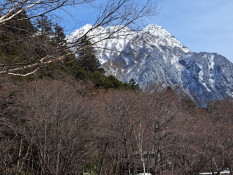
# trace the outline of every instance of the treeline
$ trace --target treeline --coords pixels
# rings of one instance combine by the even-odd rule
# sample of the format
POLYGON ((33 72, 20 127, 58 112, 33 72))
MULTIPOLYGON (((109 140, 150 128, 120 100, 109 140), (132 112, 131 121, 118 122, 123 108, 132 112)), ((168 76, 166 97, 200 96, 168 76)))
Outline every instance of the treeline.
POLYGON ((139 91, 123 90, 109 90, 101 89, 95 90, 86 83, 68 82, 53 80, 41 80, 21 83, 16 85, 2 81, 0 93, 0 115, 0 174, 62 174, 82 174, 101 175, 110 174, 114 175, 133 174, 145 171, 154 174, 173 175, 193 175, 207 171, 218 172, 219 175, 222 170, 229 169, 232 174, 233 156, 233 133, 232 102, 228 101, 213 102, 205 109, 198 108, 184 95, 175 93, 170 87, 163 90, 159 88, 150 94, 139 91))

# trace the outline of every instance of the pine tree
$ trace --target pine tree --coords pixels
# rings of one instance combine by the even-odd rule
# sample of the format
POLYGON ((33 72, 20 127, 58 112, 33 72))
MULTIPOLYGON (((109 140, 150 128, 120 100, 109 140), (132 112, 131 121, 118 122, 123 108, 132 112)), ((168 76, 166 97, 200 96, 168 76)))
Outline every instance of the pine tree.
POLYGON ((65 36, 63 28, 61 27, 57 24, 55 24, 54 29, 55 30, 54 35, 55 35, 54 38, 54 42, 62 46, 66 43, 65 38, 67 36, 65 36))
POLYGON ((52 23, 51 21, 47 16, 43 15, 41 16, 39 16, 41 17, 37 19, 37 27, 40 31, 42 36, 48 35, 52 33, 52 23))
POLYGON ((133 90, 139 89, 138 83, 137 85, 136 82, 133 78, 131 78, 128 84, 129 84, 130 88, 133 90))
POLYGON ((27 13, 24 11, 23 11, 17 15, 5 24, 5 26, 8 32, 9 31, 15 33, 15 34, 24 35, 32 34, 35 30, 35 29, 31 22, 28 18, 27 13), (21 20, 22 19, 24 20, 21 20))
POLYGON ((80 65, 81 66, 86 70, 92 72, 98 71, 102 71, 104 70, 99 67, 101 66, 99 61, 96 57, 95 55, 95 51, 90 41, 86 35, 82 37, 79 43, 80 52, 79 50, 78 55, 78 61, 80 65))

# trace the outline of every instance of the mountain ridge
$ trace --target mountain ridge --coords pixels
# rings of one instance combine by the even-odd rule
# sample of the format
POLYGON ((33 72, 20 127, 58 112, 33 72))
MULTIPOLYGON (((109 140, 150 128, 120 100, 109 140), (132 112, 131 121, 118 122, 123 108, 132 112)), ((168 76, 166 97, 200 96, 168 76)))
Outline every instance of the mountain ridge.
MULTIPOLYGON (((180 42, 172 35, 162 27, 157 25, 152 24, 145 27, 143 31, 136 32, 126 28, 121 32, 116 34, 110 39, 96 44, 97 57, 100 61, 107 74, 116 76, 120 81, 127 82, 133 78, 138 83, 140 88, 147 91, 152 86, 156 84, 162 84, 162 86, 181 86, 189 95, 203 106, 210 100, 216 100, 224 98, 233 98, 233 63, 232 63, 224 57, 216 53, 199 52, 201 53, 193 52, 180 42)), ((102 32, 105 36, 111 30, 113 31, 119 29, 120 26, 112 26, 106 28, 100 27, 88 33, 88 36, 97 36, 102 32)), ((93 26, 87 25, 82 28, 77 30, 67 37, 67 41, 71 42, 85 34, 83 31, 87 31, 93 26)), ((95 42, 102 39, 100 36, 92 40, 95 42)))

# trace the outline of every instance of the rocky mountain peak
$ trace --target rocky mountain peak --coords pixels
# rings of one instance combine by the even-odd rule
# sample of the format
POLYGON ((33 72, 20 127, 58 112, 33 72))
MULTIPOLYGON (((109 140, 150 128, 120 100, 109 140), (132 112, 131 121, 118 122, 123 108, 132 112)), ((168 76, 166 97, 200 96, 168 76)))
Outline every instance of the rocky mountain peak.
POLYGON ((151 24, 147 26, 146 26, 144 30, 142 31, 145 32, 150 32, 155 35, 167 37, 172 37, 172 35, 165 29, 161 26, 155 25, 156 24, 151 24))

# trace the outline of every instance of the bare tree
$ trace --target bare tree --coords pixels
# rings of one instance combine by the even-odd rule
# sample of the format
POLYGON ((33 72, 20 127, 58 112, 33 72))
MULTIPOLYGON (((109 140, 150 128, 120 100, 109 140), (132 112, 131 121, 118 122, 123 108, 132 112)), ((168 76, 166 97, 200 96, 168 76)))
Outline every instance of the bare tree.
POLYGON ((149 172, 153 174, 181 174, 185 175, 198 174, 206 171, 219 174, 224 170, 229 169, 232 174, 233 153, 232 116, 232 102, 217 102, 207 109, 191 108, 179 104, 175 93, 170 89, 160 90, 150 94, 144 93, 139 91, 93 90, 86 88, 88 85, 77 84, 73 82, 51 81, 42 80, 28 83, 23 83, 18 88, 1 80, 0 105, 0 174, 68 174, 74 174, 88 172, 95 174, 132 174, 149 172))
POLYGON ((17 1, 2 0, 0 3, 0 25, 2 25, 11 20, 16 16, 25 11, 28 12, 28 17, 24 19, 19 20, 23 20, 35 18, 39 16, 44 15, 62 7, 72 5, 79 5, 92 2, 94 0, 15 0, 17 1))
MULTIPOLYGON (((102 4, 102 8, 99 10, 100 12, 92 28, 85 33, 84 36, 97 28, 101 26, 113 25, 117 25, 119 27, 117 29, 108 33, 101 33, 90 37, 91 41, 93 41, 93 38, 100 38, 99 40, 95 40, 92 44, 93 45, 104 40, 114 37, 114 34, 120 31, 126 27, 133 24, 143 17, 151 15, 155 12, 155 0, 147 0, 144 2, 136 0, 109 0, 102 4)), ((11 1, 5 0, 0 3, 1 14, 0 15, 0 26, 4 26, 7 22, 13 19, 22 12, 27 12, 28 17, 19 19, 16 20, 25 20, 32 19, 45 14, 52 12, 57 9, 65 6, 72 5, 78 5, 80 6, 94 1, 92 0, 32 0, 25 0, 11 1)), ((0 74, 5 74, 21 76, 27 76, 36 73, 38 69, 42 66, 46 66, 46 65, 64 60, 67 56, 72 55, 84 48, 80 47, 77 49, 79 50, 71 51, 67 48, 62 52, 66 54, 58 55, 48 54, 40 58, 36 61, 32 62, 28 62, 23 64, 14 64, 9 65, 5 64, 1 64, 0 67, 1 67, 0 74), (27 73, 18 73, 23 70, 27 70, 27 73)), ((70 47, 75 47, 81 38, 80 38, 75 41, 69 44, 70 47)))
POLYGON ((20 91, 19 96, 14 98, 14 105, 4 113, 5 114, 0 116, 0 135, 1 133, 0 150, 1 155, 0 162, 0 168, 1 174, 18 174, 22 173, 31 174, 29 173, 38 174, 74 174, 83 172, 83 168, 88 166, 95 151, 95 147, 92 130, 95 126, 95 112, 86 104, 89 100, 83 97, 78 85, 73 86, 60 81, 37 81, 21 86, 24 90, 20 91))

